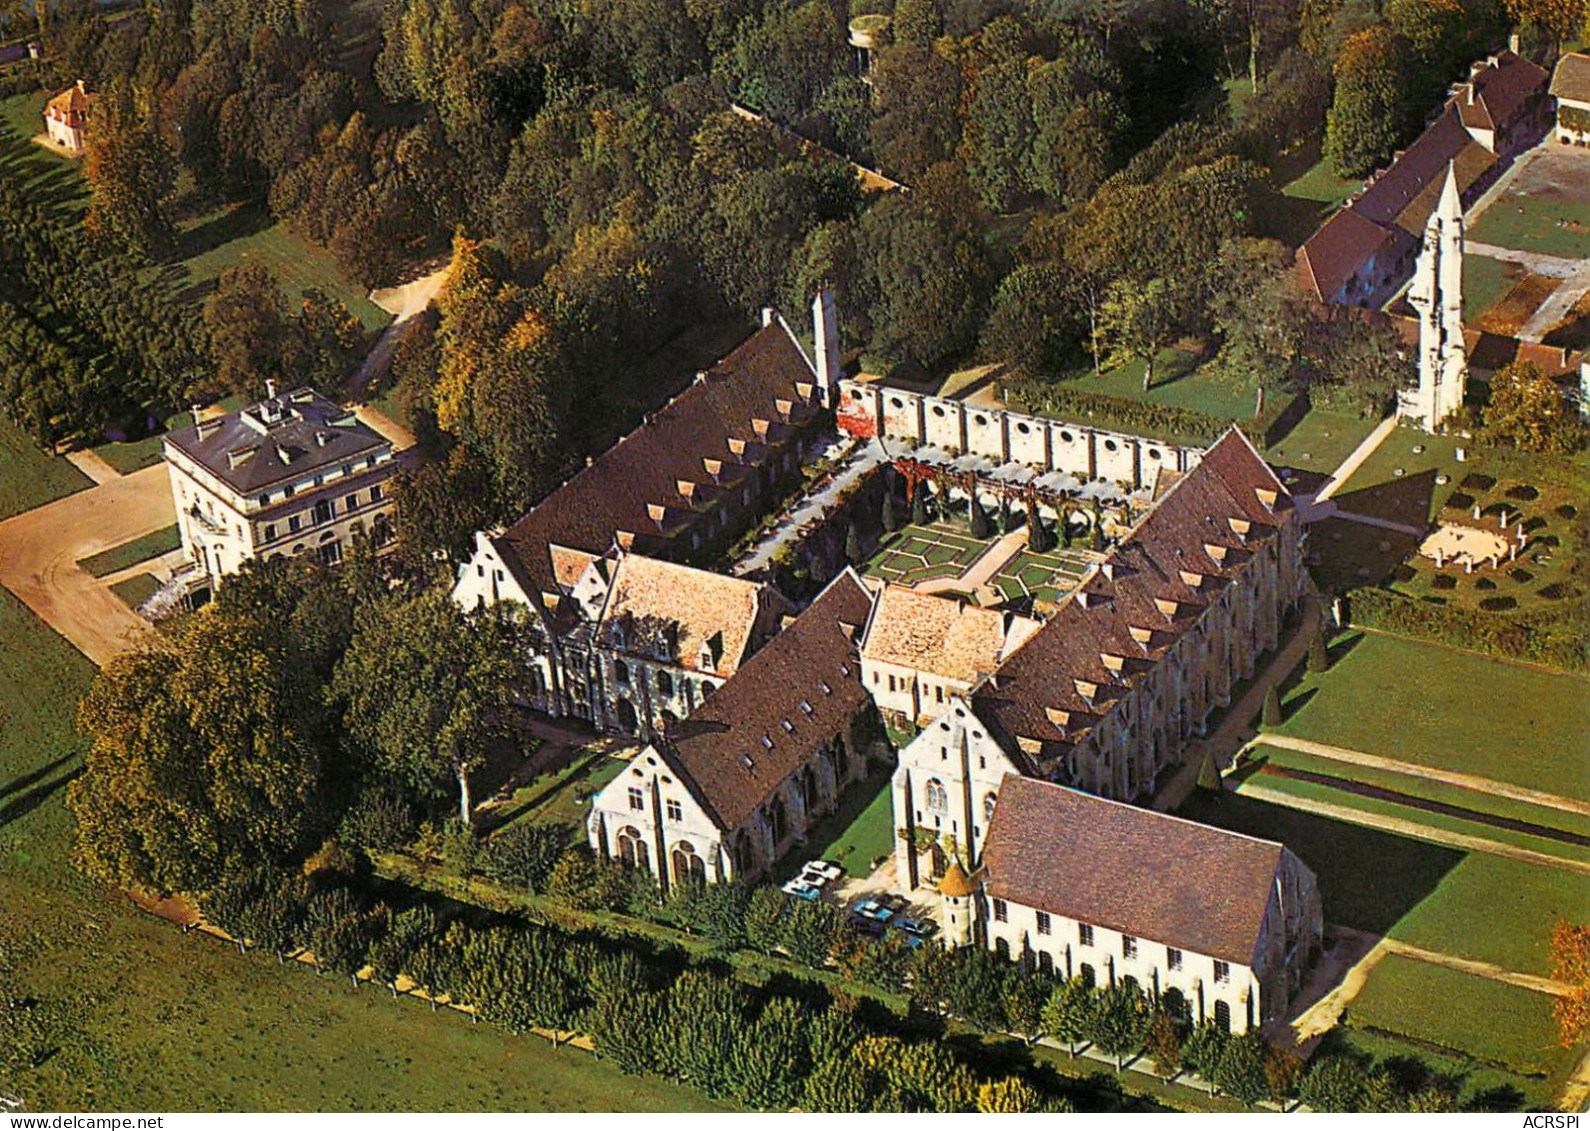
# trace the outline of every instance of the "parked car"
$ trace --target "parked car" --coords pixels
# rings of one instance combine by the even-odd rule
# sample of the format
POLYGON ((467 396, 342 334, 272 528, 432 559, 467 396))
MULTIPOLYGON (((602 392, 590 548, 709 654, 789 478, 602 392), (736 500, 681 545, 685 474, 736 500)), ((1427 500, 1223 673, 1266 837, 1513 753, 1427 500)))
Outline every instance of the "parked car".
POLYGON ((811 883, 806 877, 802 876, 790 880, 780 887, 782 891, 793 898, 809 901, 817 900, 821 893, 821 886, 811 883))
POLYGON ((821 878, 812 880, 823 884, 837 881, 843 877, 844 871, 843 867, 837 864, 821 860, 814 860, 806 863, 803 868, 802 876, 821 878))
POLYGON ((932 920, 906 916, 900 916, 892 922, 892 927, 901 932, 908 947, 915 948, 932 939, 939 932, 938 924, 932 920))
POLYGON ((882 897, 869 897, 858 902, 851 908, 849 920, 853 927, 880 938, 886 931, 895 915, 895 910, 882 897))

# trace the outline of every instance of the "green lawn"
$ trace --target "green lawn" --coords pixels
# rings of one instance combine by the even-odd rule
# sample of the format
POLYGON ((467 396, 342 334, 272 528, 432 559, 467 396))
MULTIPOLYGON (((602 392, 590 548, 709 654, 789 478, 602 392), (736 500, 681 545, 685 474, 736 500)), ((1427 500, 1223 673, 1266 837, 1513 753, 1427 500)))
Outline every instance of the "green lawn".
POLYGON ((156 557, 178 548, 181 544, 177 524, 172 525, 80 560, 77 564, 93 577, 103 577, 156 557))
POLYGON ((87 188, 80 174, 80 160, 55 155, 28 140, 43 130, 42 110, 49 97, 44 93, 15 95, 0 100, 0 122, 6 129, 0 136, 0 173, 18 180, 31 199, 45 203, 64 218, 74 222, 80 218, 87 205, 87 188))
POLYGON ((1346 1012, 1349 1023, 1407 1036, 1508 1067, 1518 1073, 1560 1083, 1578 1060, 1578 1050, 1560 1048, 1554 1041, 1556 1028, 1548 995, 1392 954, 1376 965, 1362 991, 1346 1012))
POLYGON ((1434 811, 1423 805, 1365 796, 1343 784, 1333 785, 1284 777, 1273 772, 1263 771, 1244 781, 1242 789, 1262 788, 1310 807, 1320 804, 1335 806, 1368 819, 1391 818, 1411 823, 1419 832, 1409 834, 1431 838, 1438 843, 1442 833, 1452 833, 1527 850, 1578 864, 1590 863, 1590 847, 1497 825, 1482 818, 1434 811))
POLYGON ((1465 859, 1463 851, 1374 830, 1228 792, 1215 797, 1197 791, 1179 810, 1179 815, 1248 835, 1283 842, 1318 875, 1326 921, 1380 934, 1388 932, 1412 910, 1422 904, 1465 859))
POLYGON ((808 859, 821 859, 842 865, 850 876, 864 876, 870 874, 876 861, 894 851, 894 832, 889 772, 877 771, 874 776, 852 786, 842 798, 839 809, 811 830, 800 859, 787 861, 791 873, 808 859))
POLYGON ((1348 414, 1311 409, 1293 428, 1265 453, 1267 459, 1278 465, 1328 474, 1341 464, 1373 429, 1377 423, 1348 414))
POLYGON ((63 458, 49 456, 39 449, 23 430, 0 416, 0 521, 93 485, 92 481, 63 458))
POLYGON ((552 1050, 545 1044, 381 993, 236 950, 137 912, 124 896, 89 883, 69 868, 70 819, 63 803, 65 786, 78 767, 83 746, 74 727, 76 704, 92 676, 89 662, 0 590, 0 907, 0 933, 17 952, 17 982, 66 1027, 59 1050, 40 1068, 7 1076, 4 1090, 22 1095, 30 1110, 616 1110, 671 1111, 722 1110, 693 1091, 649 1078, 629 1077, 575 1049, 552 1050))
POLYGON ((953 521, 923 525, 909 524, 886 538, 878 550, 861 568, 861 572, 890 582, 913 586, 929 579, 959 577, 992 544, 992 540, 982 541, 971 538, 964 525, 953 521))
POLYGON ((1317 202, 1323 212, 1333 211, 1344 203, 1350 195, 1361 186, 1362 181, 1338 176, 1331 168, 1328 159, 1322 158, 1305 172, 1284 186, 1282 192, 1286 197, 1317 202))
POLYGON ((1434 950, 1491 963, 1522 973, 1550 976, 1549 933, 1559 919, 1590 922, 1590 876, 1536 866, 1496 856, 1476 853, 1470 855, 1444 878, 1438 889, 1404 916, 1391 931, 1395 938, 1434 950))
POLYGON ((1105 370, 1096 378, 1090 371, 1067 384, 1076 391, 1095 393, 1202 412, 1239 421, 1252 419, 1255 395, 1251 388, 1217 379, 1199 367, 1196 355, 1177 349, 1166 349, 1157 356, 1153 386, 1145 393, 1142 387, 1145 364, 1139 357, 1105 370))
POLYGON ((1397 793, 1410 798, 1561 832, 1590 841, 1590 817, 1547 806, 1445 783, 1402 772, 1361 766, 1297 751, 1260 744, 1252 753, 1268 766, 1287 768, 1349 781, 1397 793))
POLYGON ((515 791, 510 800, 498 813, 495 824, 499 828, 523 819, 535 824, 565 823, 582 830, 590 810, 590 798, 622 772, 629 760, 581 749, 573 752, 573 760, 552 771, 537 776, 515 791))
POLYGON ((1590 711, 1590 679, 1530 668, 1401 638, 1365 633, 1323 674, 1306 673, 1284 702, 1290 714, 1280 731, 1295 736, 1426 765, 1460 771, 1583 799, 1590 799, 1586 769, 1590 738, 1584 722, 1590 711))
POLYGON ((292 305, 306 289, 315 288, 344 303, 368 331, 382 329, 392 318, 368 299, 366 289, 346 278, 329 252, 309 244, 280 223, 242 211, 222 209, 184 225, 184 237, 194 249, 181 265, 181 283, 191 286, 204 285, 232 266, 258 263, 272 270, 292 305))
POLYGON ((151 573, 139 573, 111 586, 111 591, 130 608, 135 609, 157 591, 161 584, 151 573))
POLYGON ((1470 254, 1463 257, 1463 314, 1465 321, 1472 321, 1510 292, 1523 273, 1520 268, 1486 256, 1470 254))
MULTIPOLYGON (((181 410, 165 418, 162 429, 140 440, 125 442, 110 441, 95 447, 94 452, 126 476, 162 461, 163 436, 172 429, 192 423, 191 410, 181 410)), ((217 407, 227 411, 234 411, 244 406, 243 398, 232 393, 217 403, 217 407)))
POLYGON ((1515 190, 1497 199, 1466 232, 1468 241, 1574 259, 1590 258, 1590 216, 1584 206, 1553 199, 1546 193, 1527 193, 1515 190), (1575 221, 1577 229, 1560 226, 1559 221, 1575 221))
POLYGON ((1016 601, 1029 596, 1038 602, 1053 604, 1075 588, 1097 556, 1077 551, 1060 550, 1050 553, 1039 554, 1023 549, 1001 569, 991 581, 1007 601, 1016 601))

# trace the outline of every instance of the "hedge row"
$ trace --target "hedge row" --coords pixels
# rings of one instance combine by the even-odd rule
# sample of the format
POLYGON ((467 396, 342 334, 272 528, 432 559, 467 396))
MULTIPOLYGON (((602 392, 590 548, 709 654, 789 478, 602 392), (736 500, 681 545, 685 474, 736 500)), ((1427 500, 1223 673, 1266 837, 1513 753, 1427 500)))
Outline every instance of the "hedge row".
POLYGON ((587 1034, 596 1052, 624 1070, 681 1080, 709 1095, 768 1110, 861 1111, 1069 1111, 1069 1100, 1020 1075, 983 1076, 947 1043, 911 1034, 902 1019, 864 1003, 834 998, 813 982, 782 979, 764 986, 749 986, 719 962, 695 963, 674 947, 645 948, 510 918, 469 914, 454 918, 426 903, 400 907, 414 893, 400 889, 365 891, 346 873, 282 874, 260 869, 203 901, 213 923, 279 957, 302 947, 315 955, 318 967, 351 976, 369 965, 375 979, 395 989, 400 973, 430 995, 473 1006, 478 1017, 515 1034, 536 1030, 587 1034))
POLYGON ((1378 588, 1359 588, 1347 594, 1349 620, 1355 625, 1388 631, 1503 658, 1535 662, 1576 671, 1590 671, 1590 647, 1581 633, 1569 633, 1566 639, 1554 637, 1546 626, 1497 617, 1493 614, 1423 601, 1378 588))
MULTIPOLYGON (((1095 417, 1130 433, 1164 439, 1183 438, 1204 444, 1212 443, 1233 423, 1233 419, 1216 414, 1075 389, 1066 386, 1028 380, 1009 384, 1011 397, 1038 412, 1077 421, 1095 417)), ((1277 438, 1270 433, 1284 433, 1307 408, 1306 400, 1279 394, 1270 398, 1260 417, 1235 421, 1266 447, 1277 438)))

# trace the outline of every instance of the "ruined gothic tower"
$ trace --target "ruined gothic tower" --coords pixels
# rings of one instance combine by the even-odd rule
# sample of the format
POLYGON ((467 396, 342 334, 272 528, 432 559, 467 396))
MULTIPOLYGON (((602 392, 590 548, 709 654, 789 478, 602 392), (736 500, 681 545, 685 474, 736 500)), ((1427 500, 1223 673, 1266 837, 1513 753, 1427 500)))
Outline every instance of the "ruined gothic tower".
POLYGON ((1450 164, 1438 204, 1429 217, 1408 298, 1419 318, 1418 386, 1399 396, 1399 414, 1407 421, 1434 433, 1463 405, 1468 366, 1462 324, 1462 261, 1464 249, 1464 219, 1454 168, 1450 164))

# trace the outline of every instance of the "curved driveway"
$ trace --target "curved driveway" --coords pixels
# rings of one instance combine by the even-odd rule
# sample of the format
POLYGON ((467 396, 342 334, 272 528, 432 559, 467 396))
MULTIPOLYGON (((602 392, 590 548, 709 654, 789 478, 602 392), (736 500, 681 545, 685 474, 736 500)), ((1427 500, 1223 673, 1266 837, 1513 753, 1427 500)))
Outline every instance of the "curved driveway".
POLYGON ((94 578, 75 564, 81 559, 173 524, 176 519, 167 470, 160 464, 73 494, 0 523, 0 583, 98 666, 131 647, 137 637, 151 628, 117 597, 103 580, 94 578))

